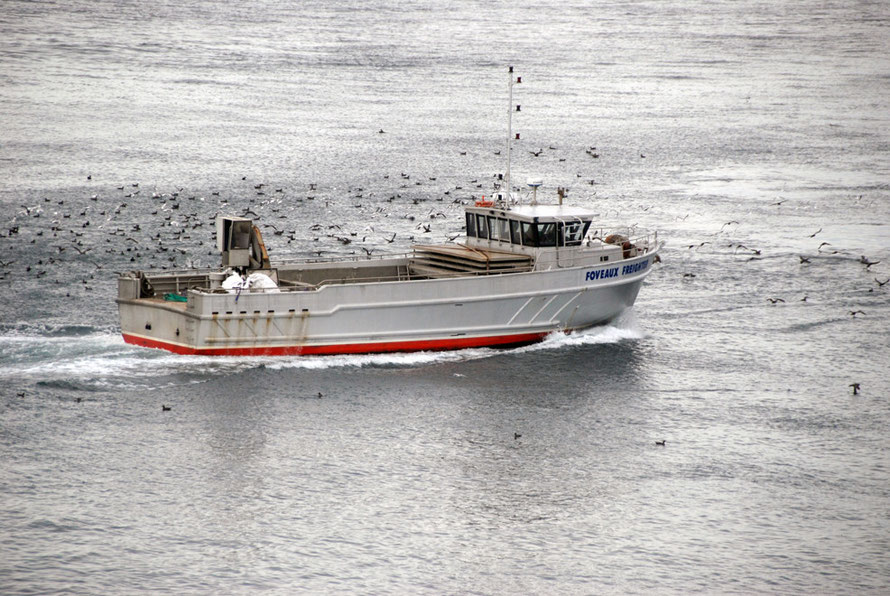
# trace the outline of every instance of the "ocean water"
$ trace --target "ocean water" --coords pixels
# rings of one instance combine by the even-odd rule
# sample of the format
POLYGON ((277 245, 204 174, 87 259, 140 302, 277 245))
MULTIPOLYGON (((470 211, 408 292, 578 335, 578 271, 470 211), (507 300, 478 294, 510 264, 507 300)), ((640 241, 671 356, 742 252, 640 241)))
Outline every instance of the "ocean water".
POLYGON ((890 283, 890 17, 884 2, 653 2, 328 2, 6 2, 0 6, 0 587, 4 594, 91 593, 458 593, 485 594, 888 593, 890 584, 890 283), (216 213, 256 213, 273 258, 377 254, 459 234, 462 204, 490 192, 492 177, 505 169, 507 64, 524 80, 515 89, 514 182, 540 175, 545 195, 568 186, 570 203, 596 208, 604 226, 631 225, 657 230, 666 247, 633 308, 611 325, 513 350, 299 358, 195 358, 127 346, 120 339, 116 307, 116 271, 218 263, 210 229, 216 213))

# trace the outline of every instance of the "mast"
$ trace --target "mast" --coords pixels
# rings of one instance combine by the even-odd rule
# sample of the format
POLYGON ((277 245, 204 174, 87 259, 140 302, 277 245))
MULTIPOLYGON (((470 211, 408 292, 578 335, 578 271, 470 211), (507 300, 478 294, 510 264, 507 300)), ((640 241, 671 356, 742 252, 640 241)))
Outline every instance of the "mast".
MULTIPOLYGON (((505 179, 506 193, 506 200, 509 202, 512 193, 511 188, 511 150, 513 137, 512 128, 513 98, 513 87, 514 83, 521 83, 521 77, 517 77, 514 82, 513 71, 513 66, 508 66, 508 93, 509 97, 508 108, 508 127, 506 145, 506 159, 507 161, 505 179)), ((516 105, 515 111, 520 112, 520 105, 516 105)), ((516 133, 516 139, 519 139, 519 133, 516 133)))

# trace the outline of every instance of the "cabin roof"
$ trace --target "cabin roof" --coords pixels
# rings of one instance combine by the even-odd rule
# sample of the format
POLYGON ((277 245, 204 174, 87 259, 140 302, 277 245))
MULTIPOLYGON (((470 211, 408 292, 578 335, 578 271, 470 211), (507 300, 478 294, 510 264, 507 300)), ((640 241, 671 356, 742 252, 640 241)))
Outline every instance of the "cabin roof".
POLYGON ((481 213, 497 215, 512 219, 526 220, 530 221, 535 219, 544 220, 561 221, 579 219, 586 221, 590 221, 599 215, 588 209, 576 206, 560 205, 540 205, 515 205, 508 208, 496 207, 482 207, 468 206, 467 210, 476 213, 481 213))

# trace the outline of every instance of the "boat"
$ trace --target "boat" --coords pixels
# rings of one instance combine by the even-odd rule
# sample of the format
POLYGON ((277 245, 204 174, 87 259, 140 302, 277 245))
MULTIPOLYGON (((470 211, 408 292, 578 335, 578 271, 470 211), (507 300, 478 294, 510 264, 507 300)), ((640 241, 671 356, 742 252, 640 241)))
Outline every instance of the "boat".
MULTIPOLYGON (((216 220, 216 238, 222 261, 218 268, 125 272, 118 277, 118 302, 122 335, 126 343, 183 354, 221 356, 330 355, 516 346, 540 341, 553 333, 569 333, 610 322, 633 304, 658 255, 660 244, 656 233, 636 229, 606 230, 596 224, 597 214, 589 209, 567 204, 567 189, 559 188, 552 204, 537 201, 542 180, 530 179, 525 197, 512 189, 510 175, 511 120, 508 116, 506 174, 499 174, 494 194, 469 201, 464 205, 466 236, 444 244, 415 244, 408 253, 376 257, 271 262, 257 223, 247 217, 219 216, 216 220)), ((511 110, 513 85, 522 81, 508 68, 511 110)))

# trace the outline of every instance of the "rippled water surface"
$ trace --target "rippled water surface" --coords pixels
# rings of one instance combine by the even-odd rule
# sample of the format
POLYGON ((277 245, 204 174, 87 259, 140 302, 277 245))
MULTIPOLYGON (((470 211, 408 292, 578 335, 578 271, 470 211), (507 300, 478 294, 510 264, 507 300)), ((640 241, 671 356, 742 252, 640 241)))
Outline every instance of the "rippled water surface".
POLYGON ((254 2, 8 2, 0 6, 0 374, 0 590, 4 593, 637 593, 886 593, 890 588, 890 283, 890 26, 890 14, 883 2, 564 2, 510 3, 254 2), (524 78, 515 91, 514 181, 540 175, 548 197, 558 185, 570 188, 569 202, 595 208, 604 227, 621 224, 657 229, 666 246, 632 310, 610 325, 520 349, 316 358, 196 358, 127 346, 120 338, 116 305, 116 271, 218 264, 210 226, 216 213, 254 213, 263 228, 273 257, 363 256, 449 238, 462 231, 461 205, 491 191, 491 177, 504 169, 507 64, 524 78))

